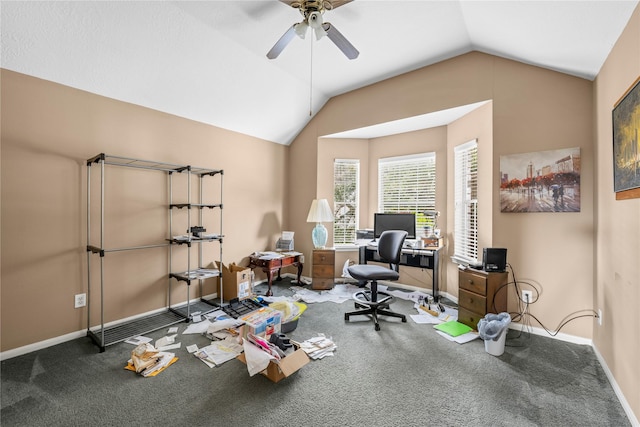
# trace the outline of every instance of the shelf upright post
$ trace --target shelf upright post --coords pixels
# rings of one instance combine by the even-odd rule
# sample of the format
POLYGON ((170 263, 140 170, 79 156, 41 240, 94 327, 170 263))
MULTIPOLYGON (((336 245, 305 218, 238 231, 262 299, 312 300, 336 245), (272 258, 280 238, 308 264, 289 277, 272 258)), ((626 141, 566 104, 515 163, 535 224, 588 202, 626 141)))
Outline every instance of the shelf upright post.
MULTIPOLYGON (((192 206, 191 201, 191 166, 187 166, 187 188, 188 192, 187 199, 188 206, 187 213, 187 232, 191 237, 192 241, 193 237, 190 233, 191 233, 191 210, 192 206)), ((187 282, 187 320, 191 319, 190 318, 190 296, 191 274, 191 250, 190 250, 192 242, 189 241, 187 245, 189 249, 187 252, 187 273, 188 277, 187 282)))
POLYGON ((224 302, 223 287, 223 269, 222 265, 223 259, 223 238, 224 240, 223 232, 224 228, 223 227, 223 184, 224 170, 220 170, 220 227, 219 253, 220 265, 219 278, 220 290, 220 302, 222 306, 224 302))
POLYGON ((90 208, 91 192, 91 162, 87 162, 87 217, 86 221, 87 225, 87 290, 87 335, 89 335, 91 314, 90 308, 91 296, 91 285, 90 287, 91 279, 91 252, 89 248, 91 240, 90 238, 91 234, 90 208))
POLYGON ((100 161, 101 169, 101 212, 100 217, 101 221, 100 232, 100 247, 101 251, 100 256, 100 297, 101 319, 101 347, 104 348, 105 344, 104 315, 104 243, 104 188, 105 166, 105 161, 102 157, 100 161))
POLYGON ((169 245, 168 258, 168 275, 167 273, 168 281, 168 308, 171 309, 172 277, 171 279, 172 263, 172 251, 173 253, 172 244, 173 235, 172 226, 173 209, 172 206, 173 201, 172 188, 172 183, 173 173, 171 170, 168 174, 168 186, 169 208, 168 212, 169 216, 169 234, 168 238, 170 239, 169 245))
MULTIPOLYGON (((204 221, 203 211, 203 207, 204 201, 203 194, 204 176, 201 172, 199 175, 198 173, 199 183, 199 199, 198 203, 200 206, 198 207, 199 211, 198 220, 198 225, 204 227, 203 219, 204 221)), ((203 245, 199 243, 198 248, 198 268, 203 267, 203 245)), ((200 298, 204 297, 203 296, 203 279, 198 280, 200 298)))

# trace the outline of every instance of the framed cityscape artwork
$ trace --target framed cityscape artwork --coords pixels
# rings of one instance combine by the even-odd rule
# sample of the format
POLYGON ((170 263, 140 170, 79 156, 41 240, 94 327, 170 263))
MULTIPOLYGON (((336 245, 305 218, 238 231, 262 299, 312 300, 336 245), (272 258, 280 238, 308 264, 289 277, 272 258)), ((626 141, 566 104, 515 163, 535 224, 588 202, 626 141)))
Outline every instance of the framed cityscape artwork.
POLYGON ((531 212, 580 212, 580 174, 581 164, 580 147, 500 156, 501 181, 500 188, 500 200, 501 212, 512 212, 516 213, 531 212))
POLYGON ((613 156, 614 188, 616 199, 640 198, 640 78, 638 78, 613 108, 612 114, 613 134, 613 156))

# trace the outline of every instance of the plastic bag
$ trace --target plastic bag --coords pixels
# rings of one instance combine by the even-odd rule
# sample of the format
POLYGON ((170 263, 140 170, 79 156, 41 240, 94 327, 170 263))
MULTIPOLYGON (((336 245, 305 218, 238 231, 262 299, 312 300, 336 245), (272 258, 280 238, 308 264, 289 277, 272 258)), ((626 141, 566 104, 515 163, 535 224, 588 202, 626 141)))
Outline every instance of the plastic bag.
POLYGON ((511 321, 510 315, 506 311, 498 314, 489 313, 485 315, 485 317, 478 322, 478 330, 480 337, 484 340, 492 340, 497 341, 500 337, 503 331, 505 331, 511 321))

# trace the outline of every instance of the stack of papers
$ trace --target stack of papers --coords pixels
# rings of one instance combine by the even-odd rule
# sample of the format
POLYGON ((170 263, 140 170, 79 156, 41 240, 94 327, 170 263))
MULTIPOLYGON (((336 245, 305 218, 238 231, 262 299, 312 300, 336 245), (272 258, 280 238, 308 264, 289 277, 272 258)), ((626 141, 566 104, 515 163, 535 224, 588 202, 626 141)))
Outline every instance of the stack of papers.
POLYGON ((323 334, 319 334, 319 336, 309 339, 305 341, 300 344, 300 348, 304 350, 307 355, 314 360, 321 359, 326 356, 333 356, 334 352, 337 348, 336 344, 329 338, 328 338, 323 334))
POLYGON ((208 366, 211 368, 222 364, 229 360, 236 358, 243 350, 243 346, 239 344, 235 338, 231 337, 224 340, 211 342, 211 345, 202 348, 196 351, 194 355, 201 360, 208 366))
POLYGON ((258 253, 257 254, 258 258, 262 260, 267 260, 283 258, 284 256, 283 254, 275 252, 260 252, 258 253))
POLYGON ((479 337, 478 333, 473 331, 471 327, 456 321, 450 321, 434 325, 434 327, 440 335, 449 340, 461 344, 469 342, 479 337))

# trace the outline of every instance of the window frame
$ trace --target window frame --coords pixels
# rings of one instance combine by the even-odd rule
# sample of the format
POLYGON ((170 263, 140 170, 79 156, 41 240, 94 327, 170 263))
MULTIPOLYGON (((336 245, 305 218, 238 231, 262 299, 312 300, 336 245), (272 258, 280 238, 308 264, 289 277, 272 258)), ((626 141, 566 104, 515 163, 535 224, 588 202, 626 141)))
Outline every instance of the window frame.
POLYGON ((334 197, 333 204, 334 219, 333 226, 334 246, 341 246, 355 244, 357 237, 357 231, 359 227, 360 195, 360 159, 334 159, 334 163, 333 182, 334 186, 333 193, 334 197), (336 169, 340 165, 355 165, 355 171, 353 175, 355 182, 355 187, 353 201, 345 200, 340 200, 336 193, 337 188, 336 185, 336 169), (355 214, 347 216, 354 219, 353 239, 349 239, 347 235, 350 229, 347 223, 341 221, 344 217, 338 214, 341 209, 351 202, 354 206, 355 214))
POLYGON ((466 265, 479 263, 478 238, 478 147, 477 138, 454 147, 454 249, 453 262, 466 265))
POLYGON ((409 212, 416 214, 416 240, 425 235, 427 227, 435 228, 433 216, 425 216, 425 211, 435 211, 437 183, 436 178, 436 153, 434 151, 415 154, 382 158, 378 158, 378 213, 395 213, 409 212), (416 173, 407 187, 398 186, 392 197, 383 187, 390 180, 395 180, 398 185, 407 179, 407 174, 416 173), (413 198, 411 202, 407 196, 411 194, 413 198))

